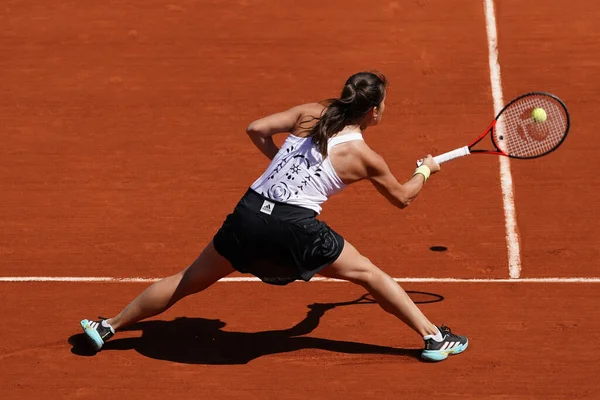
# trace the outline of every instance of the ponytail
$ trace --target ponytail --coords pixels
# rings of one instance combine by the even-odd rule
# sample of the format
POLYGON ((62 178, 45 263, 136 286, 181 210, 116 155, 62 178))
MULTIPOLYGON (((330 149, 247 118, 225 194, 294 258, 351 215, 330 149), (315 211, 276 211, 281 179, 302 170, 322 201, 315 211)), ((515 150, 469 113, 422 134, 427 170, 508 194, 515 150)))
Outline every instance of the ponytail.
POLYGON ((325 157, 328 155, 328 143, 329 139, 341 131, 345 126, 360 123, 365 116, 373 107, 377 107, 384 100, 387 83, 386 79, 381 73, 361 72, 350 77, 347 81, 342 91, 340 98, 329 99, 325 101, 326 109, 317 122, 311 129, 307 137, 310 137, 321 154, 325 157))

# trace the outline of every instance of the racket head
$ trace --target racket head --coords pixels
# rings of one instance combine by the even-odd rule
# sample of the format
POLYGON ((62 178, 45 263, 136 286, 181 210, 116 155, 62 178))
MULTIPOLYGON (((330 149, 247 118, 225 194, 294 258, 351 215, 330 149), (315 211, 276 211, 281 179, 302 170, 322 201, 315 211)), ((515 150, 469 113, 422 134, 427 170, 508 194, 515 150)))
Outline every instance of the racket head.
POLYGON ((498 115, 490 136, 495 147, 504 154, 512 158, 529 159, 540 157, 557 149, 565 140, 570 128, 570 117, 566 105, 557 96, 544 92, 530 92, 514 99, 503 108, 498 115), (542 108, 546 114, 546 121, 536 121, 532 114, 535 108, 542 108))

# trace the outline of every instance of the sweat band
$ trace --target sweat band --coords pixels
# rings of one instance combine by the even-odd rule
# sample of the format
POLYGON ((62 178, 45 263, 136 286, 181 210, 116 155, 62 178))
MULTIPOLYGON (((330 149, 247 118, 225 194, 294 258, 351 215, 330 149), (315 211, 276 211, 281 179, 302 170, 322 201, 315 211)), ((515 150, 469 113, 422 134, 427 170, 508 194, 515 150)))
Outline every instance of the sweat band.
POLYGON ((417 168, 416 168, 414 173, 413 176, 417 174, 421 174, 425 177, 425 183, 429 177, 431 173, 430 169, 426 165, 422 165, 417 168))

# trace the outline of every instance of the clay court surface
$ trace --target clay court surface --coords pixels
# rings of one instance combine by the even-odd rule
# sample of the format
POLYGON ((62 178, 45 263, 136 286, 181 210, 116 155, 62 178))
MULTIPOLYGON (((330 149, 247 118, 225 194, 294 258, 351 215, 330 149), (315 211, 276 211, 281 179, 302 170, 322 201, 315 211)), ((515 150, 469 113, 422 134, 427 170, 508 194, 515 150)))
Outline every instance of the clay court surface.
POLYGON ((366 141, 386 159, 400 180, 411 176, 415 160, 427 152, 437 154, 465 144, 482 131, 494 116, 483 1, 424 0, 391 2, 255 1, 36 2, 7 0, 0 8, 0 88, 1 147, 0 152, 0 398, 4 399, 61 398, 296 399, 484 399, 594 399, 600 397, 599 366, 600 247, 597 103, 600 61, 599 5, 585 0, 531 2, 504 0, 495 2, 499 57, 504 101, 536 89, 560 95, 571 111, 572 130, 561 149, 544 158, 510 162, 522 266, 518 279, 509 280, 509 265, 498 157, 472 156, 449 163, 429 183, 417 201, 404 211, 394 209, 366 183, 350 188, 327 203, 322 218, 404 286, 432 320, 470 338, 467 352, 435 365, 418 361, 422 339, 370 302, 351 303, 365 293, 351 284, 326 281, 293 284, 283 288, 250 281, 226 281, 180 303, 167 312, 116 336, 100 354, 92 355, 82 343, 78 320, 113 315, 150 283, 146 282, 16 282, 27 277, 157 278, 174 273, 192 262, 246 189, 268 164, 243 132, 249 121, 297 104, 336 96, 348 75, 363 69, 381 69, 391 81, 383 124, 365 133, 366 141))

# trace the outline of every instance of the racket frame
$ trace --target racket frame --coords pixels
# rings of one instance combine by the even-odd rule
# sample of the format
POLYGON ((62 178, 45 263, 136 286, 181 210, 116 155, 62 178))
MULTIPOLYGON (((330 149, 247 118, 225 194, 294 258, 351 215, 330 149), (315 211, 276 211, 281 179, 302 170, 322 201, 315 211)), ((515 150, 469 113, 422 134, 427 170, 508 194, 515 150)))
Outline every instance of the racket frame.
MULTIPOLYGON (((534 91, 518 96, 507 104, 498 114, 488 129, 490 133, 491 139, 494 146, 499 152, 484 151, 482 152, 489 154, 499 154, 516 159, 535 159, 546 155, 556 150, 565 141, 570 129, 570 115, 564 102, 559 98, 551 93, 543 92, 536 92, 534 91), (565 131, 560 141, 556 145, 546 152, 533 156, 517 156, 508 154, 502 151, 496 142, 493 130, 499 118, 502 114, 509 106, 523 98, 527 97, 532 95, 536 95, 549 97, 556 101, 563 109, 566 117, 566 124, 565 131)), ((472 152, 480 152, 475 150, 472 152)))
MULTIPOLYGON (((561 99, 554 95, 546 92, 535 92, 535 91, 520 95, 504 106, 484 132, 467 146, 462 147, 446 153, 433 157, 439 163, 445 162, 473 153, 499 155, 517 159, 534 159, 548 154, 556 150, 565 140, 570 130, 570 115, 565 104, 561 99), (496 141, 496 136, 494 132, 498 120, 505 110, 507 110, 511 105, 520 100, 531 95, 537 95, 549 97, 556 101, 559 105, 563 107, 566 118, 566 126, 565 131, 560 141, 551 149, 541 154, 533 156, 517 156, 508 154, 502 150, 496 141), (493 147, 497 150, 489 150, 475 149, 471 150, 471 148, 481 141, 489 133, 493 147), (461 153, 460 155, 456 155, 449 159, 446 159, 450 153, 461 153)), ((422 165, 422 162, 418 162, 417 165, 422 165)))

